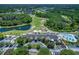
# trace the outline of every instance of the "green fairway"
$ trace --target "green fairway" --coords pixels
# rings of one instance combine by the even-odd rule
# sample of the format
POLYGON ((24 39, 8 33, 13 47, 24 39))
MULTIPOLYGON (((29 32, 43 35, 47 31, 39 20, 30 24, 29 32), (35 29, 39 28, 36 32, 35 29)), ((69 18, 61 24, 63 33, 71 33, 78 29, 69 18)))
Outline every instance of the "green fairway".
POLYGON ((31 22, 32 26, 34 26, 35 31, 36 30, 39 30, 41 27, 42 23, 41 22, 41 18, 34 16, 36 15, 31 15, 32 19, 32 24, 31 22))

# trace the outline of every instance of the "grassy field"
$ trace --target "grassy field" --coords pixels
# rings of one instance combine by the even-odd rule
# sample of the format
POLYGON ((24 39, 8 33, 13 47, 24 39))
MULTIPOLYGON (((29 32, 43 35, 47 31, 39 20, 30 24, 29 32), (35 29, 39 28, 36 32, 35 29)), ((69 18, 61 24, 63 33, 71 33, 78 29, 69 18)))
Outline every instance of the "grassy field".
POLYGON ((31 22, 32 26, 34 26, 35 31, 36 30, 39 30, 41 27, 42 23, 41 22, 41 18, 34 16, 36 15, 31 15, 32 19, 32 24, 31 22))
POLYGON ((27 32, 25 29, 25 31, 19 30, 13 30, 11 31, 3 32, 4 35, 20 35, 27 32))

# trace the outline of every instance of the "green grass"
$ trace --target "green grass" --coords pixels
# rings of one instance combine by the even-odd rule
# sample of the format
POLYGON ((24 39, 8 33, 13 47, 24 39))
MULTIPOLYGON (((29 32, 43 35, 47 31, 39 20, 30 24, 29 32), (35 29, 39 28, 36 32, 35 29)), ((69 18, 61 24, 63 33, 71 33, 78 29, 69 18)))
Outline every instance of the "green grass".
POLYGON ((41 18, 37 17, 33 15, 31 15, 32 19, 32 24, 31 22, 32 26, 34 26, 36 30, 39 30, 41 27, 41 18))
POLYGON ((38 43, 36 44, 32 44, 31 46, 32 48, 36 48, 36 50, 39 46, 40 49, 40 44, 38 43))
POLYGON ((22 35, 24 33, 28 33, 31 29, 27 30, 15 30, 4 32, 2 33, 5 35, 22 35))

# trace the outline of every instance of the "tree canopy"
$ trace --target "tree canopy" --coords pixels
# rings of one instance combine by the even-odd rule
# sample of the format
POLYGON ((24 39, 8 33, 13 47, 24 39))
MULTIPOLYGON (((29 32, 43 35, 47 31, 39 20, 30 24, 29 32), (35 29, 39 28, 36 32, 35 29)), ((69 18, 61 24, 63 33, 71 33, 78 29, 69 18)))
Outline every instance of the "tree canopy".
POLYGON ((48 11, 43 13, 41 12, 36 12, 36 16, 41 17, 47 18, 49 19, 45 21, 47 22, 44 24, 48 29, 55 31, 67 31, 68 32, 73 31, 77 31, 79 28, 78 24, 79 26, 79 10, 75 10, 74 8, 73 12, 71 9, 54 9, 52 10, 48 10, 48 11))
POLYGON ((73 50, 69 50, 65 49, 61 51, 60 54, 61 55, 75 55, 75 52, 73 50))
POLYGON ((4 34, 0 33, 0 39, 4 39, 6 36, 4 34))
POLYGON ((27 14, 0 14, 0 26, 12 26, 24 24, 28 24, 28 23, 32 22, 32 18, 27 14))
POLYGON ((28 53, 28 49, 27 49, 23 47, 19 47, 21 48, 14 49, 13 54, 16 55, 27 55, 28 53))
POLYGON ((39 55, 51 55, 51 53, 48 48, 40 48, 38 54, 39 55))

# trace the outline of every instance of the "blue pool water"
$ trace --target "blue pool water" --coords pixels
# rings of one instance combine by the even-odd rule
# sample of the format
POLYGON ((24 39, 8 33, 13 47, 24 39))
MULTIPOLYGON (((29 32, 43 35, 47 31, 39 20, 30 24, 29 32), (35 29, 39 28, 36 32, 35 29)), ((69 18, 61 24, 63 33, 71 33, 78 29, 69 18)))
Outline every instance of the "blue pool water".
POLYGON ((0 28, 0 32, 4 32, 14 30, 27 30, 31 28, 31 25, 26 25, 22 26, 15 27, 7 28, 0 28))
POLYGON ((77 40, 73 34, 61 33, 61 34, 65 41, 66 40, 70 42, 77 42, 77 40))

